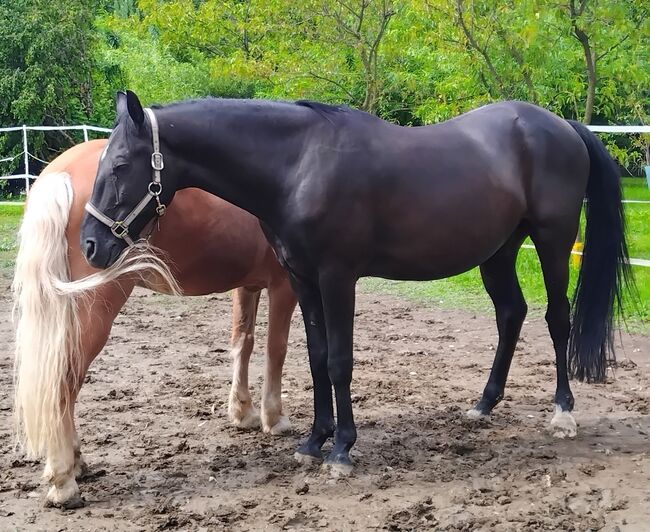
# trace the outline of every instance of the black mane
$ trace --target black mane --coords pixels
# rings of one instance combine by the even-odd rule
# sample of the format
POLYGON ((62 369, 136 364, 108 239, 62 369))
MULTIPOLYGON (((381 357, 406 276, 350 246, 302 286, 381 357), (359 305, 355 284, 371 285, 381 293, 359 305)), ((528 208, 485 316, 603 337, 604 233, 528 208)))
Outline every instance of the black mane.
POLYGON ((330 118, 332 115, 345 112, 350 110, 346 106, 338 105, 333 105, 307 100, 300 100, 293 102, 298 106, 305 107, 311 109, 330 122, 333 122, 330 118))
POLYGON ((295 105, 306 107, 310 108, 317 112, 322 113, 332 113, 343 112, 349 109, 345 106, 339 105, 332 105, 324 103, 308 100, 299 100, 295 101, 295 105))
POLYGON ((342 105, 334 105, 308 100, 299 100, 295 101, 277 100, 257 99, 221 98, 208 96, 208 97, 177 101, 165 104, 153 104, 149 106, 154 109, 174 108, 183 105, 199 105, 217 101, 226 102, 257 102, 266 104, 271 106, 278 105, 290 105, 307 108, 315 112, 322 118, 333 124, 335 119, 343 113, 352 111, 349 107, 342 105))

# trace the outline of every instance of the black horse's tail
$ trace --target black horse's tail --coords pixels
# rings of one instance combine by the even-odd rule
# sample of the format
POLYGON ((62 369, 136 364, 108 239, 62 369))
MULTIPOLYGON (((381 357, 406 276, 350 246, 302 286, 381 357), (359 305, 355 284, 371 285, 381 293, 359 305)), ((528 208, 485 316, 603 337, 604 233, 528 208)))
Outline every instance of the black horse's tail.
POLYGON ((590 159, 590 171, 586 191, 586 227, 582 263, 572 304, 572 325, 569 342, 568 361, 570 375, 586 382, 601 382, 605 380, 607 366, 615 362, 613 320, 615 313, 621 316, 623 291, 627 288, 634 289, 625 236, 625 223, 618 166, 597 136, 581 123, 569 120, 570 124, 580 136, 587 148, 590 159))

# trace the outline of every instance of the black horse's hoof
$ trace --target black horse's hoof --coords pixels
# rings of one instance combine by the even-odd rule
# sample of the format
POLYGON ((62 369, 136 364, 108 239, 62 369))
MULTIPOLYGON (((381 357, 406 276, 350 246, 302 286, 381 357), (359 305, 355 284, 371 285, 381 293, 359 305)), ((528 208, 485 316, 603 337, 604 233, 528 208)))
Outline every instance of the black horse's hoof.
POLYGON ((489 419, 490 415, 490 411, 480 407, 480 403, 473 408, 466 411, 466 417, 472 420, 489 419))
POLYGON ((488 419, 493 409, 503 398, 503 392, 500 390, 491 389, 491 390, 486 389, 481 398, 474 407, 466 412, 466 417, 473 420, 488 419))
POLYGON ((323 459, 321 449, 314 445, 310 445, 306 442, 298 448, 294 454, 294 459, 299 463, 305 465, 311 465, 316 463, 320 463, 323 459))
POLYGON ((330 454, 323 463, 323 470, 328 472, 331 477, 336 478, 346 477, 350 476, 354 468, 353 464, 348 454, 340 454, 334 455, 330 454))

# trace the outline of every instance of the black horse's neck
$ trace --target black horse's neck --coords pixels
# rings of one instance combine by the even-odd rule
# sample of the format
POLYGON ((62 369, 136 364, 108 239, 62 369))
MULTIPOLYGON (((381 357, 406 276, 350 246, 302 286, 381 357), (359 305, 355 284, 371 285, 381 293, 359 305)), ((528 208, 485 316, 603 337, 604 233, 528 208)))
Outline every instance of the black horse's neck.
POLYGON ((287 182, 295 173, 295 168, 310 126, 320 117, 307 107, 289 103, 252 100, 236 100, 206 99, 170 105, 155 110, 160 122, 163 151, 168 150, 171 156, 164 152, 167 171, 173 171, 177 176, 177 189, 197 187, 220 197, 248 211, 266 222, 271 212, 277 212, 277 203, 283 200, 287 182))

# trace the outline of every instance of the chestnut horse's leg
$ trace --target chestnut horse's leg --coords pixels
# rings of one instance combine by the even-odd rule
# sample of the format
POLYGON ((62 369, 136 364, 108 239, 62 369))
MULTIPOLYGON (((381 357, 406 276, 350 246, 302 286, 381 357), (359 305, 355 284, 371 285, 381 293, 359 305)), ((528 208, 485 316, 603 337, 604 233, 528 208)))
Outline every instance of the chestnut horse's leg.
POLYGON ((283 415, 281 395, 282 374, 287 348, 289 330, 293 313, 297 302, 296 297, 287 278, 283 276, 280 281, 268 287, 269 301, 268 335, 267 342, 267 357, 261 404, 261 418, 263 431, 274 435, 280 435, 289 431, 291 427, 288 417, 283 415))
POLYGON ((468 417, 477 418, 489 415, 492 410, 502 399, 510 366, 523 322, 527 312, 527 307, 518 280, 516 270, 516 260, 519 249, 525 237, 523 230, 518 229, 501 249, 480 267, 482 279, 485 287, 494 304, 499 338, 498 344, 492 368, 481 398, 474 408, 467 412, 468 417))
POLYGON ((556 225, 554 232, 551 224, 546 224, 544 229, 532 233, 531 236, 537 249, 544 277, 548 300, 546 319, 556 355, 557 384, 555 396, 555 413, 550 424, 553 435, 560 438, 577 436, 577 425, 571 412, 574 406, 574 398, 569 385, 567 365, 567 351, 570 329, 570 306, 567 294, 569 279, 569 260, 577 229, 577 218, 573 224, 556 225))
POLYGON ((98 290, 90 298, 80 300, 79 316, 80 328, 83 333, 81 340, 81 363, 78 368, 80 372, 76 379, 77 387, 71 388, 66 403, 70 405, 63 419, 65 439, 55 445, 50 445, 47 450, 46 464, 43 477, 50 486, 47 496, 47 504, 69 508, 83 506, 83 500, 80 496, 76 479, 85 473, 86 465, 80 450, 80 440, 75 427, 74 414, 74 405, 89 366, 106 344, 114 319, 128 298, 133 288, 133 283, 124 281, 98 290))
POLYGON ((257 428, 260 424, 260 417, 253 405, 249 390, 248 377, 249 360, 254 346, 254 333, 257 310, 261 291, 255 291, 245 288, 237 288, 233 294, 233 310, 231 344, 231 353, 233 360, 233 377, 228 409, 230 421, 239 428, 246 429, 257 428))

